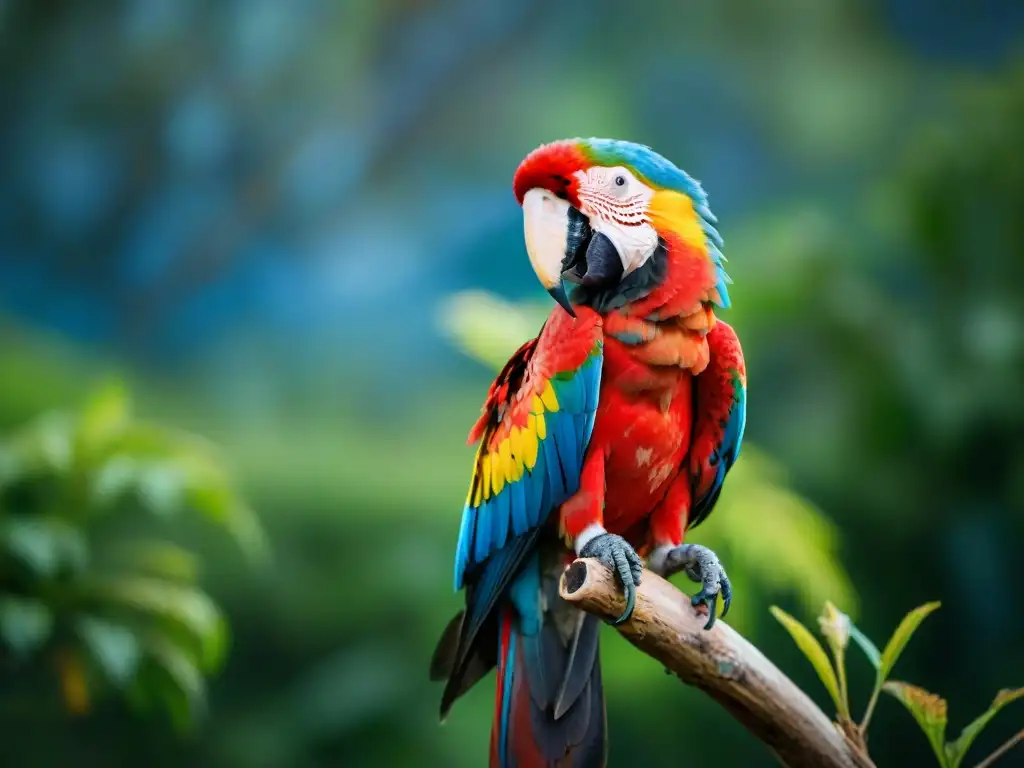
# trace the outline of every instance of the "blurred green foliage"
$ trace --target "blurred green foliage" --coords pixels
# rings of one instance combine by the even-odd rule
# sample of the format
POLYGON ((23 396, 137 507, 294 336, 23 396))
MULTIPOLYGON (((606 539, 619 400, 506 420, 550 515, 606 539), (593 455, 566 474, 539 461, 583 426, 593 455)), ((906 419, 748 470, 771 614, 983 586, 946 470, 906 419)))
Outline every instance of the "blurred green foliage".
POLYGON ((199 563, 195 553, 138 525, 138 518, 145 513, 167 524, 191 511, 208 523, 224 531, 251 555, 261 556, 266 548, 258 522, 237 492, 210 445, 193 435, 133 418, 127 392, 113 380, 95 391, 78 413, 46 412, 0 441, 0 642, 15 664, 50 662, 55 666, 66 707, 76 715, 89 711, 94 694, 109 686, 124 692, 133 705, 166 709, 178 731, 186 731, 206 707, 206 676, 221 669, 227 649, 227 625, 220 609, 196 583, 199 563))

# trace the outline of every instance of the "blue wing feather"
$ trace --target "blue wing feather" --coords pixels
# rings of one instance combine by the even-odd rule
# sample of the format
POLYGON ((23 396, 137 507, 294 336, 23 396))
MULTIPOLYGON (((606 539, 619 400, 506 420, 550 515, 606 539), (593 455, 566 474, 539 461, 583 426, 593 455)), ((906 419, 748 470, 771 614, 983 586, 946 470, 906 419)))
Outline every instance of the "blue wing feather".
POLYGON ((470 558, 470 550, 472 545, 475 528, 478 522, 478 515, 473 514, 469 504, 467 503, 464 509, 456 551, 456 562, 459 563, 467 562, 470 558))
POLYGON ((487 555, 489 548, 489 543, 492 535, 491 530, 491 502, 485 502, 476 510, 475 541, 475 547, 473 553, 474 559, 479 560, 487 555))
POLYGON ((553 388, 559 401, 560 411, 571 413, 582 413, 586 407, 587 397, 585 389, 587 382, 586 366, 581 366, 576 375, 571 378, 556 380, 553 384, 553 388))
MULTIPOLYGON (((527 496, 527 518, 529 527, 536 527, 540 523, 541 510, 545 509, 550 502, 550 495, 547 489, 547 483, 538 481, 523 483, 527 496)), ((536 463, 531 475, 542 475, 545 471, 545 456, 543 450, 539 448, 536 463)))
MULTIPOLYGON (((506 478, 499 493, 491 494, 486 483, 480 499, 472 493, 464 509, 455 561, 455 589, 461 589, 467 572, 481 565, 516 537, 544 524, 551 510, 561 504, 578 489, 583 459, 592 431, 598 403, 603 352, 599 341, 583 364, 574 370, 561 372, 549 382, 558 407, 544 405, 545 437, 537 440, 537 459, 532 469, 525 469, 517 480, 506 478)), ((502 375, 510 377, 515 373, 510 364, 502 375)), ((528 358, 518 362, 524 368, 528 358)))
POLYGON ((738 399, 738 404, 727 428, 727 434, 735 421, 735 433, 733 439, 734 444, 733 457, 733 462, 739 456, 744 435, 746 420, 746 388, 741 386, 738 399))
POLYGON ((509 490, 512 522, 512 530, 515 535, 521 535, 531 526, 527 503, 527 488, 530 484, 524 476, 522 481, 513 482, 509 490))
MULTIPOLYGON (((554 436, 554 425, 548 423, 548 437, 541 443, 545 461, 545 483, 551 495, 551 503, 555 505, 560 504, 562 500, 568 497, 565 487, 558 450, 554 436)), ((539 515, 544 513, 538 511, 539 515)))
POLYGON ((584 412, 573 416, 573 426, 574 436, 576 439, 576 449, 581 457, 584 453, 589 440, 588 421, 588 416, 584 412))
POLYGON ((505 545, 511 520, 511 497, 510 488, 494 496, 491 501, 491 514, 492 536, 491 551, 498 551, 505 545))
POLYGON ((555 424, 555 442, 557 454, 562 466, 566 495, 570 495, 576 492, 579 486, 579 479, 582 468, 582 462, 579 450, 578 436, 575 432, 575 421, 573 415, 567 412, 559 412, 554 420, 555 424))
MULTIPOLYGON (((531 486, 537 488, 540 500, 538 504, 531 509, 531 524, 535 527, 540 526, 547 513, 556 504, 553 502, 554 494, 553 484, 547 479, 542 482, 531 483, 531 486)), ((543 449, 538 452, 537 466, 541 468, 547 478, 547 459, 545 451, 543 449)))

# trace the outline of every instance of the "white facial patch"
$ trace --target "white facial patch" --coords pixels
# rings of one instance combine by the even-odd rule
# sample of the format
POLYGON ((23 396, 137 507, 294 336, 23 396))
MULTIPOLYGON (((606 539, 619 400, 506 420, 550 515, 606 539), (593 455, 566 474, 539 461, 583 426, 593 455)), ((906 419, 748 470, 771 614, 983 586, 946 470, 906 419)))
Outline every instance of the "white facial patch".
POLYGON ((655 191, 640 181, 625 167, 603 167, 599 166, 575 173, 579 183, 577 192, 581 207, 581 212, 588 217, 592 229, 605 235, 615 246, 619 254, 626 275, 643 265, 653 254, 658 244, 658 236, 650 221, 647 210, 655 191))

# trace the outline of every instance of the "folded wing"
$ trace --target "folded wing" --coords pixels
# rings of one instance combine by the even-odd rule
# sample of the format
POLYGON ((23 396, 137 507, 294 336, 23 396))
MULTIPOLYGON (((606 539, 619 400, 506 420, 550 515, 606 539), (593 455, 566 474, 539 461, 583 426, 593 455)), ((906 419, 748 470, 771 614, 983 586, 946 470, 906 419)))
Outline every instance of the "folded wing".
POLYGON ((515 538, 543 526, 549 513, 577 491, 583 459, 593 427, 598 401, 603 353, 599 321, 595 318, 582 317, 573 325, 548 322, 537 339, 527 342, 514 354, 491 386, 482 414, 470 434, 470 442, 480 441, 462 519, 455 559, 455 589, 463 587, 467 572, 472 572, 515 538))
POLYGON ((726 323, 718 320, 707 335, 710 359, 709 366, 696 378, 694 398, 696 419, 690 453, 690 471, 693 483, 693 503, 688 524, 690 529, 708 517, 718 500, 726 475, 738 457, 743 439, 746 417, 746 374, 742 350, 734 330, 726 323))

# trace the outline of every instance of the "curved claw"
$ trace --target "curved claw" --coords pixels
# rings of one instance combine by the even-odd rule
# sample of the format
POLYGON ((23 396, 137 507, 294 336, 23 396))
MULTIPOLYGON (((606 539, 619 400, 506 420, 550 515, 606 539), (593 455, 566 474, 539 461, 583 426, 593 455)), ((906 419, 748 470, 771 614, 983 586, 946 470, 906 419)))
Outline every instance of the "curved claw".
POLYGON ((624 594, 626 598, 626 606, 622 615, 612 623, 616 625, 620 624, 627 620, 632 614, 635 608, 636 588, 631 582, 627 582, 624 586, 624 594))
POLYGON ((684 544, 666 553, 663 569, 666 577, 683 570, 691 580, 701 583, 702 589, 690 600, 693 607, 705 604, 708 608, 708 619, 704 627, 705 631, 711 629, 717 618, 717 596, 721 593, 723 600, 722 618, 726 615, 731 605, 733 592, 730 581, 714 552, 700 545, 684 544))
POLYGON ((579 552, 581 557, 592 557, 598 559, 615 573, 623 588, 626 604, 623 614, 612 623, 619 624, 629 619, 635 609, 636 595, 636 588, 640 583, 643 564, 633 547, 618 535, 605 533, 597 536, 586 544, 579 552))
POLYGON ((715 623, 717 610, 717 592, 712 594, 707 594, 706 590, 702 589, 698 594, 694 595, 691 601, 691 606, 696 607, 702 604, 706 604, 708 608, 708 619, 703 628, 709 631, 715 623))
POLYGON ((720 617, 724 618, 727 614, 731 605, 732 597, 732 588, 728 577, 723 570, 721 574, 721 593, 723 600, 723 610, 720 617))

